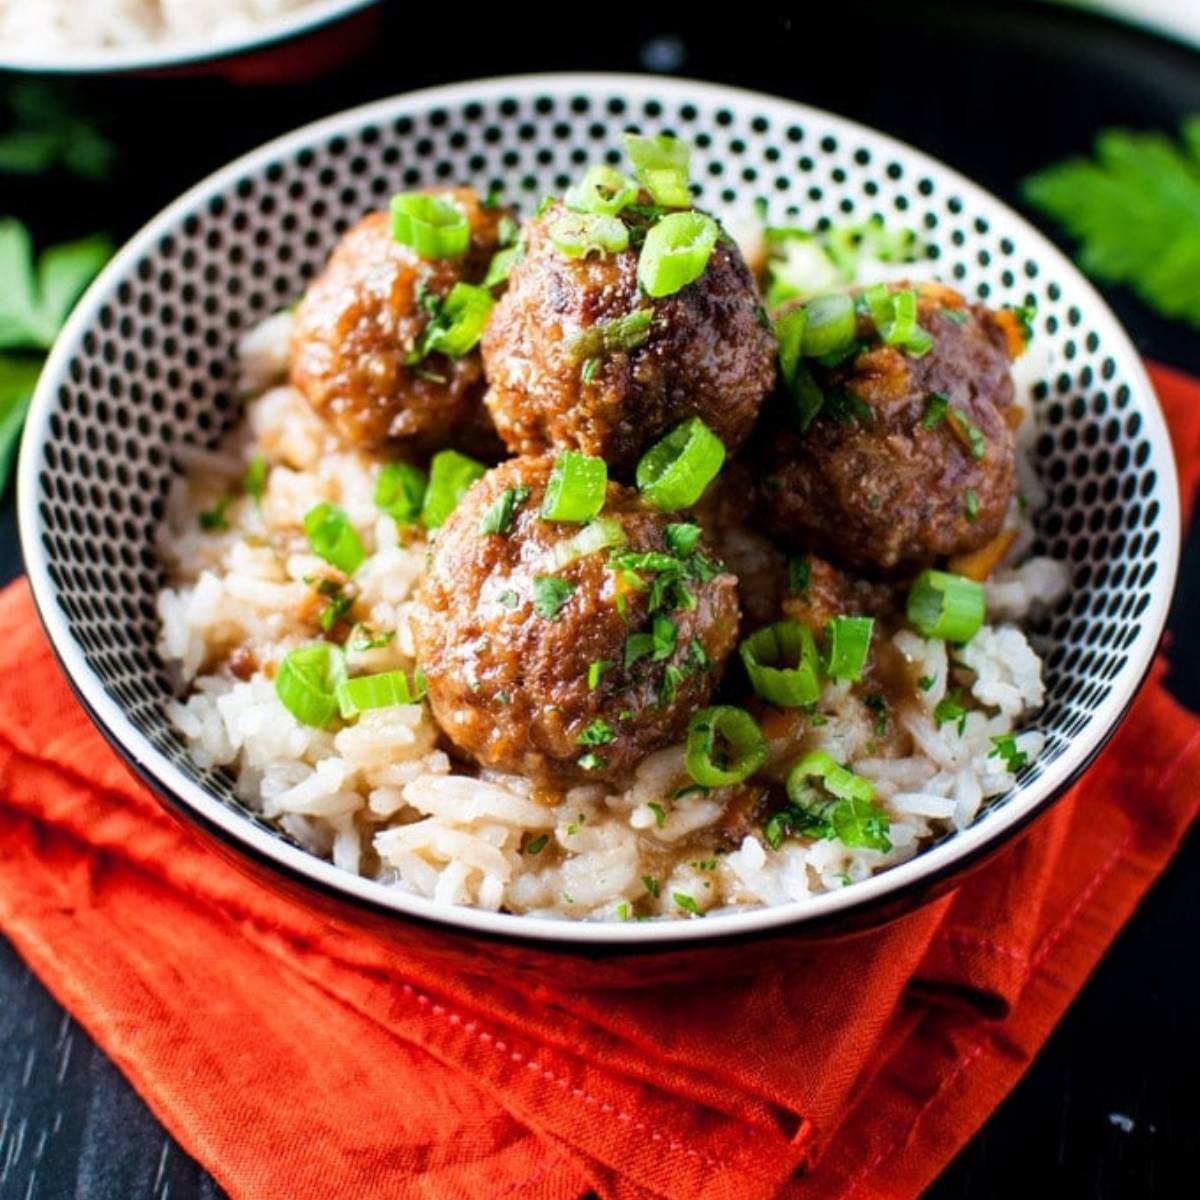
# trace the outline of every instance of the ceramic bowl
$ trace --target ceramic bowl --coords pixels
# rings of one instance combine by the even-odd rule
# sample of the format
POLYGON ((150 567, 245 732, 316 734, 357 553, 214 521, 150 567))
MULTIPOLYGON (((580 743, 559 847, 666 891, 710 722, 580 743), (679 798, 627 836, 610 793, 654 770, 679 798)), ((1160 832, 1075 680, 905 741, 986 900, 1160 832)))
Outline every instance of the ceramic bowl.
POLYGON ((564 74, 475 82, 388 99, 299 130, 240 159, 200 184, 159 215, 119 253, 81 302, 49 360, 30 412, 20 468, 20 520, 30 580, 49 637, 78 696, 109 740, 173 810, 269 883, 354 923, 369 922, 430 951, 507 958, 542 971, 592 960, 595 978, 618 981, 752 964, 766 940, 778 947, 884 920, 960 880, 962 873, 1002 847, 1074 782, 1113 732, 1145 677, 1160 638, 1173 588, 1180 530, 1175 468, 1164 418, 1130 341, 1101 299, 1064 256, 1017 215, 968 180, 908 146, 841 118, 772 97, 681 80, 564 74), (929 248, 924 270, 993 305, 1036 303, 1035 458, 1050 500, 1037 517, 1038 549, 1070 565, 1071 591, 1036 631, 1045 660, 1048 699, 1036 723, 1047 733, 1046 751, 971 826, 870 880, 799 903, 689 921, 612 924, 556 921, 444 906, 347 873, 311 855, 239 804, 225 775, 198 768, 164 715, 170 684, 156 652, 155 594, 164 581, 153 543, 181 445, 215 446, 237 415, 231 385, 238 336, 303 291, 343 229, 398 190, 456 181, 502 192, 526 212, 595 160, 618 161, 621 132, 630 128, 675 132, 691 141, 700 204, 735 223, 763 202, 775 223, 861 220, 874 213, 917 230, 929 248))

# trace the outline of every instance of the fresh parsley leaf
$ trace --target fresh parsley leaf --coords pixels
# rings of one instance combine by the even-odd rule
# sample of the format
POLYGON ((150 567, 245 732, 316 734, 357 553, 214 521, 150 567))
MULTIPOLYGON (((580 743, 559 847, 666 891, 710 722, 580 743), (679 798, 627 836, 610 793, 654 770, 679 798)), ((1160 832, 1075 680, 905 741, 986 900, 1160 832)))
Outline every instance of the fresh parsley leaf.
POLYGON ((811 566, 807 558, 802 557, 793 557, 788 560, 788 585, 787 590, 789 595, 798 596, 807 591, 811 584, 811 566))
POLYGON ((590 662, 588 670, 587 681, 589 690, 594 690, 599 686, 603 673, 607 670, 616 665, 612 660, 601 659, 590 662))
POLYGON ((609 723, 600 718, 596 718, 576 737, 576 744, 594 746, 610 744, 616 740, 617 734, 609 723))
POLYGON ((931 430, 937 427, 946 417, 949 410, 949 398, 941 393, 932 393, 927 398, 924 413, 920 422, 920 427, 925 430, 931 430))
POLYGON ((226 514, 233 498, 227 495, 218 499, 212 509, 201 512, 198 517, 198 522, 201 529, 206 532, 217 532, 227 530, 229 526, 226 514))
POLYGON ((673 523, 666 526, 665 539, 668 547, 673 554, 682 558, 692 553, 698 544, 701 534, 700 526, 690 523, 673 523))
POLYGON ((537 615, 547 620, 556 620, 564 604, 576 589, 576 584, 551 576, 535 576, 533 580, 533 606, 537 615))
POLYGON ((917 682, 919 688, 923 691, 927 692, 932 689, 936 682, 936 676, 921 676, 917 682))
POLYGON ((267 464, 265 458, 260 455, 256 455, 247 466, 242 483, 243 491, 257 502, 261 502, 265 491, 267 471, 267 464))
POLYGON ((547 834, 542 834, 528 842, 523 851, 528 855, 535 856, 541 852, 548 843, 549 837, 547 834))
POLYGON ((964 494, 964 514, 966 519, 969 523, 973 523, 977 517, 979 511, 980 503, 977 491, 972 488, 967 488, 964 494))
POLYGON ((650 876, 643 876, 641 880, 647 891, 653 898, 658 898, 660 894, 660 884, 658 880, 650 876))
POLYGON ((1076 158, 1045 169, 1024 180, 1023 196, 1034 207, 1057 221, 1079 242, 1078 259, 1084 270, 1105 282, 1127 284, 1154 310, 1200 328, 1200 139, 1200 114, 1195 114, 1183 121, 1181 145, 1161 134, 1109 128, 1096 137, 1093 159, 1076 158))
POLYGON ((348 650, 356 652, 365 652, 385 647, 393 641, 396 635, 394 630, 384 631, 378 634, 368 624, 360 623, 355 625, 352 629, 346 645, 348 650))
POLYGON ((692 915, 699 916, 700 912, 697 904, 694 898, 685 893, 675 892, 672 897, 675 903, 682 909, 692 915))
POLYGON ((586 771, 599 771, 604 769, 607 765, 607 761, 603 756, 590 751, 580 756, 576 761, 579 767, 586 771))
POLYGON ((487 509, 480 520, 479 529, 480 534, 506 534, 510 529, 517 510, 528 498, 531 493, 530 488, 523 486, 505 489, 487 509))
POLYGON ((935 706, 934 715, 935 724, 939 728, 944 724, 951 722, 957 723, 957 731, 961 737, 965 729, 967 712, 960 702, 960 693, 956 691, 950 695, 944 698, 935 706))
POLYGON ((1028 755, 1017 747, 1014 734, 1006 734, 993 736, 991 740, 993 747, 988 756, 1002 759, 1007 771, 1014 774, 1020 770, 1028 761, 1028 755))

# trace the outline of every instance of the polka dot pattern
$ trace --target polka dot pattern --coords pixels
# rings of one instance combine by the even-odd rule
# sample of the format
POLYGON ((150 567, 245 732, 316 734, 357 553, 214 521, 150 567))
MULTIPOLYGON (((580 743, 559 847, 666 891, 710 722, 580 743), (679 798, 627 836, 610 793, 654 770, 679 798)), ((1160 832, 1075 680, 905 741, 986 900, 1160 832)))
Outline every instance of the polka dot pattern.
POLYGON ((692 142, 696 201, 732 223, 764 206, 770 221, 814 227, 877 218, 916 230, 938 276, 989 304, 1035 304, 1040 373, 1032 393, 1040 428, 1034 454, 1050 500, 1037 519, 1038 550, 1070 564, 1073 587, 1036 635, 1047 662, 1048 702, 1038 724, 1048 732, 1047 752, 1026 773, 1031 781, 1086 732, 1107 697, 1133 685, 1128 669, 1140 642, 1155 635, 1142 621, 1166 565, 1161 527, 1167 503, 1144 422, 1147 399, 1125 345, 1112 349, 1116 326, 1072 273, 1060 271, 1006 210, 949 171, 878 135, 821 114, 746 94, 619 86, 531 80, 526 91, 450 90, 443 100, 404 98, 326 124, 258 153, 247 168, 218 176, 159 221, 155 235, 111 269, 55 371, 37 474, 37 531, 59 608, 89 667, 143 735, 178 769, 233 805, 229 781, 193 765, 162 713, 171 687, 156 652, 155 593, 164 581, 154 545, 179 446, 215 446, 238 414, 233 390, 235 345, 242 332, 303 293, 340 232, 397 190, 463 181, 530 212, 544 193, 561 190, 591 161, 621 162, 622 131, 673 132, 692 142))

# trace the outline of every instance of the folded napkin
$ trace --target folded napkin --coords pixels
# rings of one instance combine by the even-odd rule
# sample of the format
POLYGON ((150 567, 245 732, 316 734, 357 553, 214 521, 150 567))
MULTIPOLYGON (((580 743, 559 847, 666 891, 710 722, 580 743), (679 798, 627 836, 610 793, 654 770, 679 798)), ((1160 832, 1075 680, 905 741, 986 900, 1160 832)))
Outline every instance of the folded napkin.
MULTIPOLYGON (((370 933, 336 928, 247 878, 193 840, 121 766, 70 696, 37 623, 24 582, 0 595, 0 626, 10 631, 0 655, 0 926, 41 979, 113 1058, 172 1133, 239 1200, 308 1197, 571 1198, 592 1190, 612 1200, 652 1197, 745 1200, 775 1196, 842 1200, 917 1196, 1012 1087, 1175 847, 1197 810, 1200 722, 1169 699, 1157 669, 1111 746, 1076 789, 1003 854, 952 893, 880 931, 814 948, 781 966, 764 944, 761 970, 751 978, 592 992, 532 984, 497 971, 477 978, 370 933)), ((1162 370, 1154 376, 1172 423, 1187 501, 1200 477, 1200 385, 1162 370)))

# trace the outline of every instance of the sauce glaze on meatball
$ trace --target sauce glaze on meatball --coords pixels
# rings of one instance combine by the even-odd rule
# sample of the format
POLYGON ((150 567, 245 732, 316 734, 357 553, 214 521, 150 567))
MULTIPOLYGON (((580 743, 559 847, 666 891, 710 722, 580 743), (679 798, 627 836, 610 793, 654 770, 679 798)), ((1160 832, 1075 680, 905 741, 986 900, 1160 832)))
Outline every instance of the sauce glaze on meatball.
MULTIPOLYGON (((760 441, 764 476, 758 491, 761 519, 784 543, 816 549, 836 560, 871 571, 911 568, 982 547, 998 534, 1015 491, 1014 436, 1009 421, 1014 396, 1005 326, 985 306, 967 305, 959 293, 937 284, 918 288, 918 322, 933 338, 933 347, 921 358, 875 341, 847 362, 830 368, 809 362, 828 401, 805 433, 799 433, 782 420, 762 432, 760 441), (850 397, 853 406, 830 404, 829 396, 850 397)), ((868 319, 860 317, 859 338, 869 338, 874 331, 868 319)))
POLYGON ((649 445, 689 416, 698 415, 733 452, 746 440, 775 377, 775 343, 752 276, 735 244, 724 234, 716 243, 702 277, 673 294, 653 301, 638 291, 638 248, 650 221, 633 213, 622 214, 631 234, 628 250, 569 259, 553 243, 549 229, 568 210, 556 203, 523 227, 524 258, 512 268, 508 288, 493 314, 482 343, 489 388, 486 401, 501 437, 514 454, 536 454, 552 449, 574 449, 604 458, 617 472, 626 474, 649 445), (581 335, 651 306, 654 314, 646 341, 631 350, 615 349, 596 358, 594 373, 584 370, 588 355, 579 349, 581 335))
POLYGON ((512 219, 505 209, 483 207, 471 188, 456 188, 434 193, 455 203, 466 214, 472 237, 465 255, 429 261, 393 238, 390 213, 370 213, 347 232, 335 248, 322 274, 312 283, 298 307, 292 334, 292 382, 349 445, 376 449, 400 440, 419 450, 432 450, 453 442, 481 453, 497 444, 481 404, 485 384, 478 350, 456 358, 434 352, 417 364, 405 363, 431 319, 431 308, 459 282, 479 283, 500 243, 502 222, 512 219))
POLYGON ((520 773, 549 788, 620 777, 648 753, 680 738, 691 715, 708 702, 738 634, 737 581, 709 560, 702 544, 681 560, 686 599, 668 589, 665 604, 653 570, 620 567, 613 555, 670 554, 666 531, 673 519, 646 507, 633 490, 610 481, 600 519, 617 523, 626 540, 619 548, 588 553, 556 571, 550 556, 585 526, 544 521, 539 513, 553 459, 524 457, 501 464, 473 485, 436 537, 417 597, 412 626, 434 716, 453 743, 484 766, 520 773), (516 507, 506 533, 481 533, 481 520, 508 489, 529 489, 516 507), (659 603, 658 640, 631 661, 630 635, 647 634, 655 627, 649 607, 659 603))

